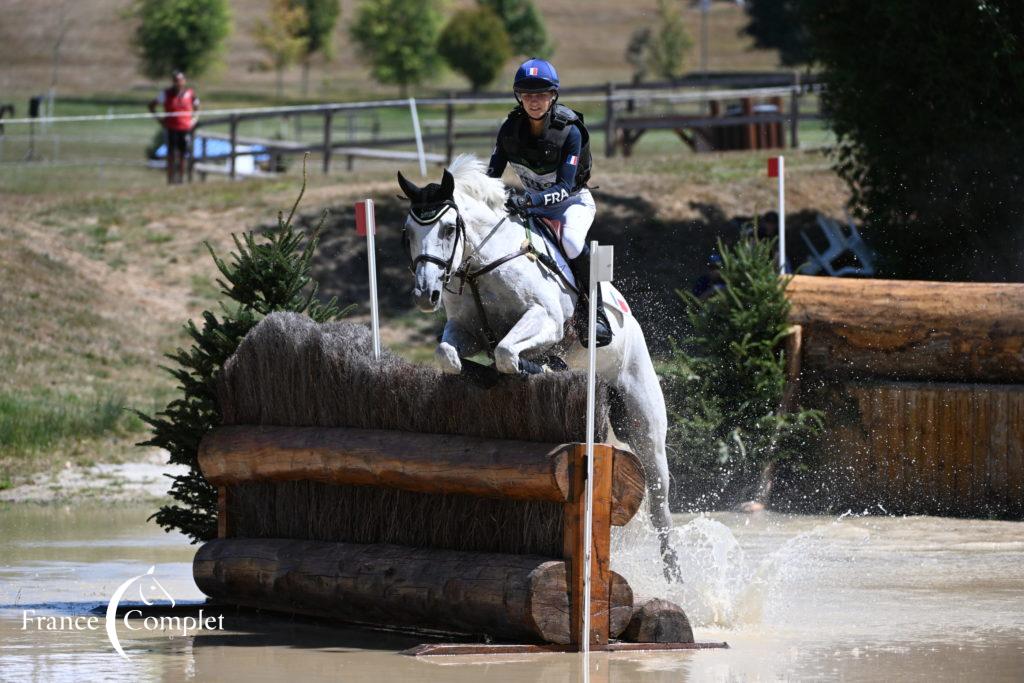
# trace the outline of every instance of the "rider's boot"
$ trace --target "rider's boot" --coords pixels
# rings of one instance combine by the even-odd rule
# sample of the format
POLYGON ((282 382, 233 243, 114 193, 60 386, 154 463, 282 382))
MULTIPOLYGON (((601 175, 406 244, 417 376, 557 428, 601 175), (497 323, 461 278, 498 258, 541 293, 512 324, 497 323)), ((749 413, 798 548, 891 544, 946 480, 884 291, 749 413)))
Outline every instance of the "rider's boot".
MULTIPOLYGON (((589 245, 585 245, 583 250, 577 258, 570 260, 569 264, 579 290, 579 294, 573 318, 574 328, 580 341, 583 346, 588 347, 588 294, 590 290, 590 252, 589 245)), ((612 341, 612 332, 603 307, 601 288, 599 283, 597 288, 596 301, 597 314, 596 319, 596 337, 597 347, 607 346, 612 341)))

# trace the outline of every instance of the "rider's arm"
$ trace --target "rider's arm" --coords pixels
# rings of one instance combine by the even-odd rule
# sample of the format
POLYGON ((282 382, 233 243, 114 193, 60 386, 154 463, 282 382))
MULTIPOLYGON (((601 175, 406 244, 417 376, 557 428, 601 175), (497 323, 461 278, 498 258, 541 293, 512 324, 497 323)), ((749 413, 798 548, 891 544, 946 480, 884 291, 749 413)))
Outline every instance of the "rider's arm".
POLYGON ((501 145, 501 137, 508 123, 507 122, 502 127, 491 156, 487 171, 487 175, 494 178, 501 178, 506 168, 508 161, 507 157, 501 145))
POLYGON ((537 207, 556 204, 568 198, 573 189, 580 159, 582 140, 579 130, 576 126, 572 126, 563 146, 563 158, 556 177, 556 182, 545 190, 529 192, 527 194, 532 205, 537 207))

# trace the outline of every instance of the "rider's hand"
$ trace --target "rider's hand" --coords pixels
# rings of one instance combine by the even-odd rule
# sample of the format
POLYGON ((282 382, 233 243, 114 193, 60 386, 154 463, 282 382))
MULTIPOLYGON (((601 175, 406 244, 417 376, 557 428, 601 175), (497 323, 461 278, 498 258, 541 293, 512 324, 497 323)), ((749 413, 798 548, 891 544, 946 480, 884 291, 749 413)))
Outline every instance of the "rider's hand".
POLYGON ((514 191, 511 191, 506 201, 506 207, 511 213, 523 214, 532 204, 529 197, 525 194, 514 191))

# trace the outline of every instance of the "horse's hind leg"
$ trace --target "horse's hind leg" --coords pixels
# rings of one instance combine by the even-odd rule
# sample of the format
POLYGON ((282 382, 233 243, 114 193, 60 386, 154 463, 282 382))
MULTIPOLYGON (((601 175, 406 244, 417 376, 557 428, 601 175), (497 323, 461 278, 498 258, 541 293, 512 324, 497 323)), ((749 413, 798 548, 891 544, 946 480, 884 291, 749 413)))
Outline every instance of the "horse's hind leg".
POLYGON ((633 353, 627 352, 616 386, 625 414, 624 422, 629 434, 628 442, 640 460, 645 471, 650 515, 659 535, 665 576, 669 580, 682 581, 676 554, 669 543, 672 520, 668 502, 669 486, 669 473, 665 446, 667 426, 666 409, 658 378, 644 345, 639 353, 635 351, 635 343, 633 353))

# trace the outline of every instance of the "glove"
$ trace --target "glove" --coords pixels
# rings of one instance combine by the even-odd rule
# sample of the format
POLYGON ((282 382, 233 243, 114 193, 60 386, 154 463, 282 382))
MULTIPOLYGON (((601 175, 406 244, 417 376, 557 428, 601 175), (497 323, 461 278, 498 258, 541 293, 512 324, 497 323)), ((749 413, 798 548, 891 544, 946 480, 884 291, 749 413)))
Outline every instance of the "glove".
POLYGON ((524 215, 527 209, 532 206, 529 197, 523 193, 517 192, 513 190, 509 194, 506 201, 506 207, 510 212, 515 214, 524 215))

